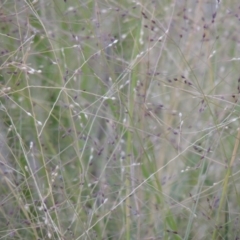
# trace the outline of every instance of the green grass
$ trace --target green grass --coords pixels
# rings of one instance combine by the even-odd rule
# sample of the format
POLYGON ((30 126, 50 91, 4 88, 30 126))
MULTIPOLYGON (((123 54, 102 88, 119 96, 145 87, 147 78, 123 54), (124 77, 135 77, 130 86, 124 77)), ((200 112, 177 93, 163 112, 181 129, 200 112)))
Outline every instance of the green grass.
POLYGON ((1 2, 0 15, 0 103, 0 204, 0 239, 121 239, 125 240, 140 239, 166 239, 181 240, 197 239, 227 240, 239 238, 239 158, 239 95, 240 91, 238 26, 240 17, 237 3, 230 1, 223 3, 204 1, 197 2, 185 1, 98 1, 7 1, 1 2))

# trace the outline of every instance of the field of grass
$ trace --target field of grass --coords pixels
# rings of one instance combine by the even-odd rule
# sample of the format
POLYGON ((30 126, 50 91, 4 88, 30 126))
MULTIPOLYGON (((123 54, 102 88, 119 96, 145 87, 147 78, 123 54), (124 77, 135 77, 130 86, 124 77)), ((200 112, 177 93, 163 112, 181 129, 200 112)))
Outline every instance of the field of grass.
POLYGON ((110 0, 14 0, 3 0, 0 4, 0 168, 0 240, 7 239, 108 240, 170 240, 233 240, 240 239, 239 217, 240 213, 240 157, 239 153, 240 129, 240 99, 240 4, 236 1, 205 0, 201 1, 173 0, 150 1, 110 0))

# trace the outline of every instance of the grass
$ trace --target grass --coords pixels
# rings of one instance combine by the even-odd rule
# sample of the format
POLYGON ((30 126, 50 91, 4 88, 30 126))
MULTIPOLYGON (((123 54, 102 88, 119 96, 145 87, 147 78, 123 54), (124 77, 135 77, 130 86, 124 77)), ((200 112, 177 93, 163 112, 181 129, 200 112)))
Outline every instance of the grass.
POLYGON ((0 239, 127 239, 165 239, 181 240, 196 239, 239 239, 239 155, 239 102, 240 84, 238 51, 239 47, 238 27, 240 18, 237 2, 201 1, 98 1, 9 1, 1 2, 0 15, 0 70, 0 130, 0 239))

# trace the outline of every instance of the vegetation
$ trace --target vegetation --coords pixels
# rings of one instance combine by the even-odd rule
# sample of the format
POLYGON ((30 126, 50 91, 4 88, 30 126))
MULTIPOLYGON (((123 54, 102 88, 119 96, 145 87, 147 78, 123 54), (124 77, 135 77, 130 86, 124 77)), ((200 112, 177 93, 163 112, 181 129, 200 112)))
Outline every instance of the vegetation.
POLYGON ((240 190, 239 142, 240 138, 239 117, 240 107, 238 97, 240 92, 239 53, 240 44, 239 25, 240 18, 239 5, 233 1, 175 1, 83 0, 47 1, 33 0, 17 1, 1 0, 0 17, 0 117, 0 182, 0 239, 107 239, 142 240, 165 239, 181 240, 195 239, 239 239, 240 190))

